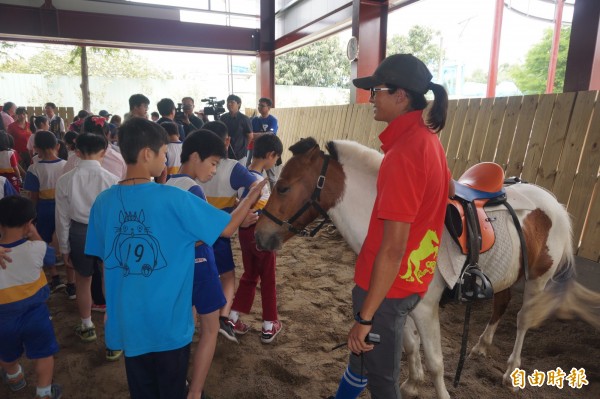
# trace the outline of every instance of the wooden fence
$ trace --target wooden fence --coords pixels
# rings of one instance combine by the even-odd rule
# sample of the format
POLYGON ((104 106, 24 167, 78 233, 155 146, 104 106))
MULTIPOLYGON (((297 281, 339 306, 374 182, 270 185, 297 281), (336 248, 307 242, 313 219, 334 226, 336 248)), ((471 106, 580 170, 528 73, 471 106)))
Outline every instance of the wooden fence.
MULTIPOLYGON (((75 115, 73 107, 57 107, 55 113, 58 114, 64 121, 65 127, 67 130, 69 126, 73 121, 75 115)), ((35 106, 37 107, 29 106, 26 107, 29 117, 34 115, 37 116, 45 115, 43 106, 35 106)))
MULTIPOLYGON (((565 204, 573 220, 573 232, 578 256, 600 262, 600 104, 597 91, 585 92, 476 99, 450 100, 447 125, 440 135, 453 176, 457 178, 470 166, 483 161, 493 161, 503 166, 507 176, 519 176, 524 180, 541 186, 553 192, 561 203, 565 204)), ((356 141, 379 150, 380 143, 377 136, 385 127, 385 123, 373 121, 371 106, 367 104, 352 104, 337 106, 275 109, 271 112, 279 119, 280 135, 286 149, 302 137, 312 136, 322 145, 332 139, 347 139, 356 141)), ((289 158, 290 154, 286 152, 283 159, 289 158)))

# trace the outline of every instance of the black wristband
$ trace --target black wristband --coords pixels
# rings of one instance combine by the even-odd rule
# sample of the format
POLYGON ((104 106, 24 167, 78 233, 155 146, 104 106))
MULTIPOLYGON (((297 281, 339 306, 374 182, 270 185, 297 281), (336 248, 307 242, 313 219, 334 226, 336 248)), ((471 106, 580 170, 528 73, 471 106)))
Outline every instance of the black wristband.
POLYGON ((355 316, 355 321, 362 325, 372 325, 373 323, 373 319, 369 320, 365 320, 361 318, 360 312, 358 312, 355 316))

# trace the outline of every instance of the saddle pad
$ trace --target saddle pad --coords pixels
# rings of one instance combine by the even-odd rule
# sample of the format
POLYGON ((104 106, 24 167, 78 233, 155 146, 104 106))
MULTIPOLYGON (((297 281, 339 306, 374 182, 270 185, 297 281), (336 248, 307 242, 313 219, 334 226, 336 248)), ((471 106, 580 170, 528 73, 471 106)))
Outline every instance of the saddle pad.
MULTIPOLYGON (((479 261, 479 265, 481 269, 491 282, 495 292, 505 289, 507 277, 511 264, 515 258, 515 251, 519 251, 519 240, 510 215, 506 208, 502 206, 496 212, 490 208, 486 208, 486 212, 491 220, 496 236, 495 245, 488 251, 480 255, 479 261)), ((449 288, 453 288, 459 278, 464 264, 466 260, 466 255, 463 255, 459 247, 450 236, 446 228, 445 228, 442 236, 442 240, 438 255, 438 263, 437 268, 441 274, 449 288)), ((517 252, 516 257, 520 256, 517 252)))

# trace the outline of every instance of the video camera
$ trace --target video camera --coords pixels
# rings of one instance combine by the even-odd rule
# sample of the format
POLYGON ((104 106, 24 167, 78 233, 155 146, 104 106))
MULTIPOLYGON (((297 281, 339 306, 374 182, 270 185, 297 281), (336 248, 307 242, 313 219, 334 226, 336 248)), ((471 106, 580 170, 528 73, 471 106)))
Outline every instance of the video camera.
POLYGON ((184 115, 183 107, 184 107, 182 103, 178 103, 177 106, 175 116, 175 120, 181 120, 185 118, 185 113, 184 115))
POLYGON ((201 99, 201 102, 206 102, 208 106, 205 106, 203 111, 205 116, 213 115, 215 120, 219 120, 221 114, 225 112, 225 108, 222 106, 225 104, 225 100, 215 101, 216 97, 209 97, 207 98, 201 99))

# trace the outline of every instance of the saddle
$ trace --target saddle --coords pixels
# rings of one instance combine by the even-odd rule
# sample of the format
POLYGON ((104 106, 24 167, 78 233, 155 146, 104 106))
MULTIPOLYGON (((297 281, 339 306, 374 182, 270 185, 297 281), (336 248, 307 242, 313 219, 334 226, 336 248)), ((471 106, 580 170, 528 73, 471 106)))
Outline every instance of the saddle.
POLYGON ((461 249, 462 253, 466 255, 476 250, 479 254, 487 252, 494 245, 495 235, 492 224, 485 211, 484 206, 498 205, 506 202, 506 193, 503 186, 504 180, 504 171, 497 163, 485 162, 470 167, 455 183, 455 197, 448 200, 445 223, 450 234, 461 249))
MULTIPOLYGON (((511 212, 511 207, 506 201, 506 193, 504 187, 504 171, 497 163, 485 162, 473 166, 464 173, 455 183, 455 196, 448 201, 445 223, 448 231, 461 250, 467 257, 461 272, 461 277, 455 290, 455 295, 459 300, 466 301, 481 299, 491 299, 493 295, 493 288, 488 278, 479 267, 478 263, 480 254, 485 252, 492 248, 495 242, 495 235, 492 223, 493 219, 489 218, 485 211, 485 206, 504 204, 511 212)), ((514 220, 517 215, 512 211, 514 220)))

